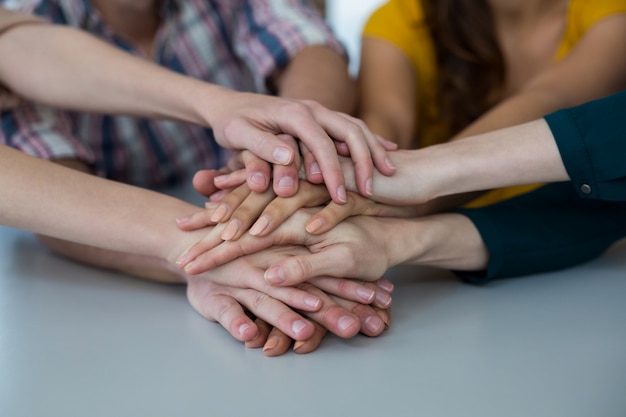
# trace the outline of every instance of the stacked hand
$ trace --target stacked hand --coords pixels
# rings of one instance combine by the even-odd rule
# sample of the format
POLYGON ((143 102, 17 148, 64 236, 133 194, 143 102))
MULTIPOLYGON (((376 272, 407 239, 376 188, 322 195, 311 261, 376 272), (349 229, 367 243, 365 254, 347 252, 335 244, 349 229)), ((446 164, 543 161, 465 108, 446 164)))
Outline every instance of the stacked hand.
MULTIPOLYGON (((341 223, 337 228, 332 228, 345 218, 361 214, 379 216, 411 216, 411 209, 378 204, 355 193, 347 193, 347 204, 338 205, 332 201, 325 187, 301 181, 297 195, 289 198, 278 197, 270 190, 260 193, 251 192, 245 184, 207 204, 208 209, 179 220, 179 226, 185 230, 194 230, 211 225, 215 225, 206 236, 190 248, 176 262, 189 276, 190 300, 201 313, 200 303, 194 303, 193 293, 200 288, 220 291, 231 297, 229 313, 237 312, 235 325, 230 315, 225 322, 212 311, 204 311, 205 317, 219 321, 237 338, 251 347, 264 346, 265 355, 276 355, 284 353, 291 343, 291 339, 295 340, 294 349, 299 353, 309 352, 317 347, 327 330, 341 337, 352 337, 359 331, 370 336, 377 336, 389 325, 392 283, 381 277, 389 266, 389 262, 371 254, 379 249, 374 245, 369 245, 369 251, 351 251, 348 246, 353 242, 372 242, 378 231, 372 228, 372 235, 364 236, 365 227, 359 228, 348 222, 341 223), (226 270, 240 269, 243 262, 251 272, 246 273, 250 288, 244 292, 230 288, 237 284, 237 280, 225 281, 220 289, 203 279, 196 274, 221 274, 234 276, 226 270), (295 278, 289 278, 291 284, 277 282, 272 276, 279 264, 291 269, 293 265, 304 266, 310 261, 317 264, 295 278), (290 307, 313 320, 313 329, 303 325, 300 332, 294 332, 293 324, 299 321, 290 307), (296 289, 318 296, 321 307, 319 311, 302 306, 302 300, 307 297, 296 289), (322 224, 315 233, 331 232, 318 236, 309 234, 304 227, 313 223, 322 224), (256 333, 251 341, 236 333, 239 328, 256 333), (245 316, 239 303, 257 318, 256 326, 245 316), (264 300, 251 309, 248 297, 264 300), (346 239, 324 247, 324 243, 333 240, 338 235, 346 239), (272 318, 281 316, 289 318, 285 323, 272 318), (276 292, 276 288, 289 289, 289 293, 276 292), (370 260, 377 260, 378 264, 373 266, 370 260), (328 266, 322 271, 320 265, 328 266)), ((207 171, 194 178, 194 183, 206 186, 207 171)), ((364 219, 354 218, 357 223, 364 219)))

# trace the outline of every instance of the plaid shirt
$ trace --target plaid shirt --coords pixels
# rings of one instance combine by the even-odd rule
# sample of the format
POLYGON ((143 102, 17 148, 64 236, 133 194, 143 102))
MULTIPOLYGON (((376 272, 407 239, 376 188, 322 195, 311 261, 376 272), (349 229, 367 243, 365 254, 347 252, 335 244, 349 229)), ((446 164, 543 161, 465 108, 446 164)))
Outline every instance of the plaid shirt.
MULTIPOLYGON (((343 53, 343 49, 317 12, 301 0, 162 0, 162 23, 156 35, 154 61, 177 72, 240 91, 266 92, 267 79, 276 70, 286 65, 295 54, 308 45, 327 44, 343 53)), ((157 187, 175 184, 189 178, 198 168, 219 168, 224 162, 224 152, 215 141, 210 129, 170 121, 70 112, 25 102, 21 107, 1 113, 2 127, 0 142, 34 156, 46 159, 75 158, 93 165, 98 175, 144 187, 157 187)), ((110 43, 133 54, 142 55, 109 27, 87 0, 1 0, 6 7, 37 14, 55 23, 81 28, 110 43)))

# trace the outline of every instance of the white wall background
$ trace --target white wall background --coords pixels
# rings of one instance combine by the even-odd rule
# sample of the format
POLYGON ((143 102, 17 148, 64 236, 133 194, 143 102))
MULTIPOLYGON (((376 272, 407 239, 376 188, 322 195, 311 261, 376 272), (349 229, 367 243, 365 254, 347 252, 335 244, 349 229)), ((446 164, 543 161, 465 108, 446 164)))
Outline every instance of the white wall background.
POLYGON ((334 31, 347 48, 350 58, 350 70, 353 75, 357 75, 360 50, 360 36, 362 28, 370 14, 380 5, 385 2, 383 0, 326 0, 327 18, 334 31))

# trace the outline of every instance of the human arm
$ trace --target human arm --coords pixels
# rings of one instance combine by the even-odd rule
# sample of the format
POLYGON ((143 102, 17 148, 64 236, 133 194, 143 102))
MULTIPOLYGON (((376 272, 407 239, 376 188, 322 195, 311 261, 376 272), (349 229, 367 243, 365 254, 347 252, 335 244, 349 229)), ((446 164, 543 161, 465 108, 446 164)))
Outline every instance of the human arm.
POLYGON ((548 185, 527 194, 489 206, 410 219, 382 218, 359 216, 347 219, 328 232, 315 236, 302 231, 311 214, 300 211, 267 237, 245 235, 236 242, 226 242, 205 255, 208 263, 216 259, 227 259, 277 243, 298 242, 309 247, 311 254, 291 257, 271 266, 265 273, 265 280, 274 285, 291 285, 321 274, 334 274, 366 280, 394 265, 406 264, 430 266, 454 270, 458 276, 469 282, 482 284, 494 279, 540 273, 570 267, 590 260, 600 255, 611 245, 626 236, 625 203, 586 199, 580 199, 569 183, 562 182, 548 185))
POLYGON ((417 83, 415 72, 409 59, 402 50, 389 42, 374 37, 364 36, 361 43, 361 58, 358 85, 360 94, 359 101, 358 115, 372 131, 398 144, 400 149, 410 149, 413 145, 415 127, 416 101, 415 94, 417 83))
MULTIPOLYGON (((313 296, 313 309, 306 295, 298 291, 291 294, 266 294, 261 272, 257 276, 258 286, 250 281, 235 283, 233 277, 255 280, 252 273, 235 273, 240 268, 254 268, 250 260, 242 260, 222 270, 203 276, 211 284, 203 284, 182 274, 174 265, 174 261, 185 249, 199 238, 197 234, 179 231, 173 219, 195 207, 178 199, 143 189, 90 176, 55 164, 30 157, 4 146, 0 146, 0 187, 3 191, 3 197, 0 201, 0 223, 88 246, 91 251, 80 255, 84 261, 99 259, 99 266, 119 269, 145 276, 147 267, 149 277, 168 282, 184 282, 225 293, 216 299, 223 304, 202 306, 203 311, 216 321, 226 306, 245 302, 233 296, 250 297, 259 302, 258 306, 248 305, 250 310, 279 326, 289 335, 300 339, 309 337, 313 329, 310 323, 299 329, 302 333, 295 332, 293 325, 302 322, 303 317, 285 307, 302 303, 299 308, 309 312, 317 311, 319 299, 313 296), (287 303, 275 304, 280 298, 287 303), (109 258, 99 258, 106 252, 109 258)), ((256 325, 242 313, 231 313, 219 320, 238 340, 250 340, 256 335, 256 325)), ((318 320, 327 327, 346 337, 359 330, 358 320, 352 315, 335 313, 318 320), (354 320, 351 328, 339 328, 339 319, 347 315, 354 320)), ((320 288, 331 291, 333 282, 318 283, 320 288)), ((365 289, 371 302, 376 296, 376 291, 365 289)), ((341 308, 333 307, 333 311, 346 311, 341 308)), ((353 287, 350 291, 359 292, 359 288, 353 287)), ((65 255, 75 256, 75 252, 71 251, 65 255)))
MULTIPOLYGON (((364 168, 371 167, 372 156, 379 167, 384 163, 384 150, 372 141, 373 136, 364 126, 345 116, 312 102, 247 93, 241 93, 178 74, 118 50, 79 30, 63 26, 40 24, 25 24, 13 27, 0 36, 0 55, 12 58, 0 60, 0 81, 18 95, 26 99, 65 109, 170 119, 213 127, 219 145, 233 149, 249 149, 261 159, 281 165, 291 165, 297 157, 297 148, 276 137, 282 132, 300 138, 309 144, 323 171, 329 167, 332 187, 331 194, 337 199, 337 189, 343 181, 338 170, 335 146, 329 139, 330 135, 349 144, 357 156, 367 154, 369 159, 364 168), (374 147, 373 155, 368 154, 370 146, 374 147)), ((388 173, 392 172, 383 164, 381 170, 388 173)))

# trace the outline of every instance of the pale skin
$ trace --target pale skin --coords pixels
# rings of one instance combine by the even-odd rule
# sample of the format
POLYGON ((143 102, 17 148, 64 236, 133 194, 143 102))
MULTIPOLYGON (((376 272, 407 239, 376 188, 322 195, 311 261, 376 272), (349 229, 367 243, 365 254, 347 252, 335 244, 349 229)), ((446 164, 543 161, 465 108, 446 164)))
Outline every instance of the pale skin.
MULTIPOLYGON (((187 231, 211 224, 223 222, 178 259, 176 264, 190 274, 197 274, 210 269, 229 259, 276 244, 297 243, 307 245, 313 253, 284 260, 266 270, 264 276, 270 285, 289 285, 323 274, 365 279, 372 278, 393 266, 401 264, 415 264, 462 270, 483 270, 490 257, 478 231, 467 217, 457 214, 442 214, 415 218, 415 206, 445 195, 505 186, 539 182, 565 181, 569 179, 553 135, 544 119, 477 135, 462 141, 454 141, 417 150, 402 150, 389 153, 398 170, 393 178, 374 175, 376 193, 367 200, 350 191, 347 205, 338 205, 331 202, 321 210, 305 212, 299 208, 315 206, 329 201, 329 195, 319 186, 303 185, 297 195, 289 198, 275 198, 270 194, 251 193, 243 186, 226 196, 210 210, 204 210, 184 217, 178 225, 187 231), (216 207, 229 207, 222 217, 213 217, 216 207), (377 219, 371 216, 387 217, 377 219)), ((349 189, 355 190, 351 163, 343 164, 349 189)), ((275 330, 277 340, 287 344, 286 337, 275 330)))
MULTIPOLYGON (((386 157, 385 147, 390 146, 373 135, 360 121, 322 106, 315 99, 325 100, 342 111, 352 107, 351 80, 347 80, 345 89, 339 88, 345 80, 341 71, 320 71, 320 84, 328 83, 337 94, 333 101, 312 85, 301 86, 290 78, 298 78, 298 72, 288 67, 284 76, 276 76, 285 86, 281 91, 282 98, 246 93, 240 93, 174 73, 144 60, 132 57, 76 29, 40 24, 27 23, 13 27, 0 36, 0 55, 13 57, 0 63, 0 78, 3 84, 20 97, 50 105, 75 110, 164 118, 213 127, 218 144, 229 149, 250 149, 257 159, 249 168, 248 180, 252 190, 264 191, 269 185, 269 162, 279 169, 274 174, 277 194, 285 196, 296 192, 297 182, 290 181, 299 161, 297 145, 278 139, 277 134, 286 133, 301 140, 313 153, 308 159, 317 163, 321 175, 337 202, 341 203, 345 197, 345 188, 333 139, 348 146, 360 173, 360 188, 365 193, 371 183, 374 164, 382 173, 391 174, 393 170, 386 157), (329 73, 340 74, 333 84, 329 73), (278 182, 283 176, 288 178, 280 184, 292 184, 279 187, 278 182), (308 98, 303 92, 307 89, 313 91, 308 98)), ((93 6, 104 7, 103 15, 111 19, 111 25, 127 36, 142 51, 150 51, 154 34, 153 11, 131 2, 96 2, 93 6), (138 14, 145 17, 140 25, 129 27, 129 18, 138 14)), ((308 61, 329 62, 331 66, 340 65, 341 58, 327 59, 334 51, 320 46, 304 52, 294 62, 300 71, 311 67, 308 61)), ((15 96, 2 96, 4 107, 15 104, 15 96)), ((0 7, 0 20, 13 13, 0 7)), ((303 73, 303 78, 316 78, 303 73)), ((154 8, 154 1, 145 2, 154 8)))
MULTIPOLYGON (((462 141, 453 141, 420 149, 391 151, 388 155, 398 170, 392 178, 375 174, 373 180, 376 192, 367 199, 359 198, 354 182, 354 171, 349 160, 343 159, 344 173, 349 191, 347 205, 336 205, 322 188, 306 185, 307 191, 288 199, 274 199, 270 193, 249 196, 249 191, 243 186, 209 206, 208 210, 194 213, 180 218, 179 227, 189 230, 218 223, 226 223, 220 237, 224 240, 233 240, 242 236, 249 228, 249 234, 261 236, 268 234, 299 208, 328 204, 325 208, 312 215, 306 226, 308 233, 320 233, 328 231, 343 219, 353 215, 368 215, 392 217, 411 217, 416 215, 423 204, 444 196, 508 186, 570 180, 553 135, 544 119, 533 121, 469 137, 462 141)), ((209 236, 192 248, 179 263, 183 267, 200 254, 216 245, 215 236, 209 236)), ((190 272, 204 270, 201 266, 189 266, 190 272)), ((202 192, 204 181, 195 181, 202 192)), ((210 172, 198 172, 200 179, 210 172)))
MULTIPOLYGON (((24 98, 71 109, 167 118, 212 126, 225 143, 233 148, 251 146, 262 158, 265 153, 273 163, 293 163, 294 148, 288 147, 274 135, 279 132, 286 132, 299 137, 313 137, 316 131, 328 137, 325 132, 348 132, 351 141, 358 142, 360 133, 373 137, 369 131, 359 131, 362 127, 343 114, 330 111, 316 103, 239 93, 172 73, 143 60, 124 54, 89 36, 71 28, 28 23, 11 28, 0 36, 0 56, 12 56, 13 60, 0 60, 0 80, 13 92, 24 98), (229 141, 233 125, 241 135, 234 135, 237 140, 253 137, 263 146, 253 146, 229 141), (274 160, 274 156, 285 156, 284 149, 292 153, 286 159, 274 160), (206 97, 221 98, 219 107, 206 97), (83 94, 95 90, 100 94, 83 94), (76 49, 85 52, 76 55, 76 49)), ((41 239, 58 252, 84 262, 126 271, 154 279, 180 282, 179 271, 152 256, 141 255, 122 244, 107 246, 32 226, 41 222, 54 225, 60 222, 46 210, 28 215, 19 202, 31 205, 33 193, 30 183, 18 188, 8 183, 2 186, 2 190, 22 197, 4 200, 9 205, 3 223, 42 234, 41 239)), ((384 329, 385 312, 373 313, 336 297, 331 303, 340 302, 359 311, 363 322, 362 331, 373 336, 384 329)), ((360 290, 360 301, 368 300, 383 308, 387 308, 391 297, 377 295, 392 287, 381 280, 382 287, 370 286, 360 290), (379 302, 381 296, 387 304, 379 302)), ((29 177, 31 171, 24 165, 12 165, 4 162, 17 160, 10 149, 2 146, 2 166, 14 170, 6 178, 29 177)), ((221 307, 217 303, 208 307, 202 304, 205 317, 220 321, 241 340, 249 340, 250 331, 236 335, 231 321, 226 322, 216 317, 221 307)), ((193 278, 189 280, 189 289, 201 284, 204 289, 228 292, 228 288, 193 278)), ((70 209, 59 210, 58 216, 82 206, 83 192, 63 194, 58 189, 55 198, 68 194, 68 201, 80 197, 81 203, 72 204, 70 209)), ((77 160, 57 161, 80 171, 89 172, 89 167, 77 160)), ((43 174, 41 179, 55 178, 52 164, 35 167, 43 174)), ((104 186, 102 182, 94 182, 92 191, 97 202, 105 193, 101 194, 99 188, 104 186)), ((135 190, 134 197, 145 205, 150 200, 145 193, 135 190)), ((232 305, 242 309, 233 297, 213 297, 232 305)), ((299 336, 301 352, 309 350, 305 336, 299 336)), ((333 286, 327 282, 317 284, 331 292, 333 286)), ((280 354, 285 347, 279 347, 265 354, 280 354)), ((183 216, 192 207, 188 207, 171 218, 183 216)), ((132 2, 126 6, 142 9, 138 3, 132 2)), ((58 184, 74 184, 74 180, 68 179, 58 184)), ((89 217, 95 213, 86 208, 84 213, 89 217)), ((348 334, 353 330, 340 329, 340 333, 348 334)), ((332 331, 333 324, 327 317, 328 327, 332 331)), ((315 338, 307 324, 307 334, 315 338)), ((234 315, 237 320, 244 320, 242 315, 234 315)), ((336 158, 334 145, 329 145, 336 158)), ((267 312, 264 317, 276 318, 267 312)), ((347 292, 357 292, 356 286, 347 292)), ((257 343, 266 339, 258 336, 257 343)), ((0 8, 1 14, 10 13, 0 8)))
MULTIPOLYGON (((256 346, 263 345, 267 336, 264 330, 245 314, 244 307, 257 317, 261 318, 304 346, 303 354, 308 348, 307 344, 326 328, 342 337, 351 337, 360 331, 373 336, 384 330, 387 313, 376 311, 366 305, 388 308, 391 300, 388 292, 393 288, 385 279, 373 285, 353 283, 327 278, 312 281, 304 287, 277 292, 263 281, 263 271, 273 262, 294 254, 303 254, 301 246, 274 248, 258 257, 246 257, 195 278, 184 274, 174 266, 174 261, 207 230, 184 232, 177 228, 173 219, 195 209, 193 205, 158 193, 84 174, 60 165, 34 158, 4 146, 0 146, 0 186, 5 197, 0 201, 0 223, 70 242, 67 246, 61 246, 60 253, 105 267, 131 273, 158 281, 187 284, 189 301, 205 318, 219 322, 237 339, 256 346), (63 250, 81 244, 85 251, 80 256, 63 250)), ((284 353, 285 346, 272 347, 265 353, 271 356, 284 353)))
MULTIPOLYGON (((177 260, 178 265, 193 274, 212 268, 224 261, 273 245, 297 242, 308 246, 312 254, 291 257, 273 265, 265 271, 264 277, 270 285, 292 285, 322 274, 327 274, 362 280, 372 279, 392 266, 411 264, 461 270, 483 270, 487 265, 489 253, 478 231, 467 217, 457 214, 442 214, 411 218, 411 212, 393 213, 391 207, 380 205, 349 192, 349 203, 341 206, 332 203, 319 212, 305 212, 297 207, 306 206, 316 192, 284 199, 278 199, 256 211, 244 208, 241 222, 267 217, 260 232, 254 230, 257 222, 248 233, 235 236, 223 236, 232 223, 221 224, 177 260), (406 218, 372 217, 376 215, 401 216, 406 218)), ((403 187, 382 181, 376 189, 390 191, 372 197, 400 204, 415 204, 450 191, 464 192, 491 186, 511 185, 529 181, 560 181, 568 178, 551 135, 537 136, 538 131, 550 132, 542 120, 503 131, 478 136, 476 146, 460 141, 416 151, 399 151, 390 153, 398 167, 397 181, 402 181, 403 187), (494 151, 502 156, 503 167, 483 163, 494 156, 494 151), (524 138, 525 134, 537 139, 535 147, 524 138), (535 154, 552 155, 552 158, 531 158, 535 154), (509 135, 511 140, 504 142, 497 133, 509 135), (397 190, 405 191, 405 195, 398 195, 397 190), (507 174, 499 175, 502 167, 507 174)), ((289 338, 274 328, 275 343, 289 344, 289 338)), ((206 210, 188 218, 187 228, 195 221, 201 222, 206 210)), ((321 343, 321 336, 315 343, 321 343)))
MULTIPOLYGON (((507 71, 505 83, 505 99, 457 134, 452 140, 458 139, 530 121, 562 108, 570 107, 623 90, 626 86, 626 56, 616 53, 626 41, 626 15, 616 15, 605 18, 592 27, 568 55, 561 61, 555 62, 554 57, 565 26, 568 0, 489 0, 496 23, 496 31, 505 59, 507 71)), ((401 148, 410 148, 419 120, 415 120, 416 104, 413 92, 419 85, 410 62, 401 50, 380 38, 364 37, 362 44, 362 59, 359 80, 360 96, 359 115, 374 132, 398 143, 401 148)), ((477 194, 439 199, 419 209, 422 214, 451 208, 467 202, 477 194)))

